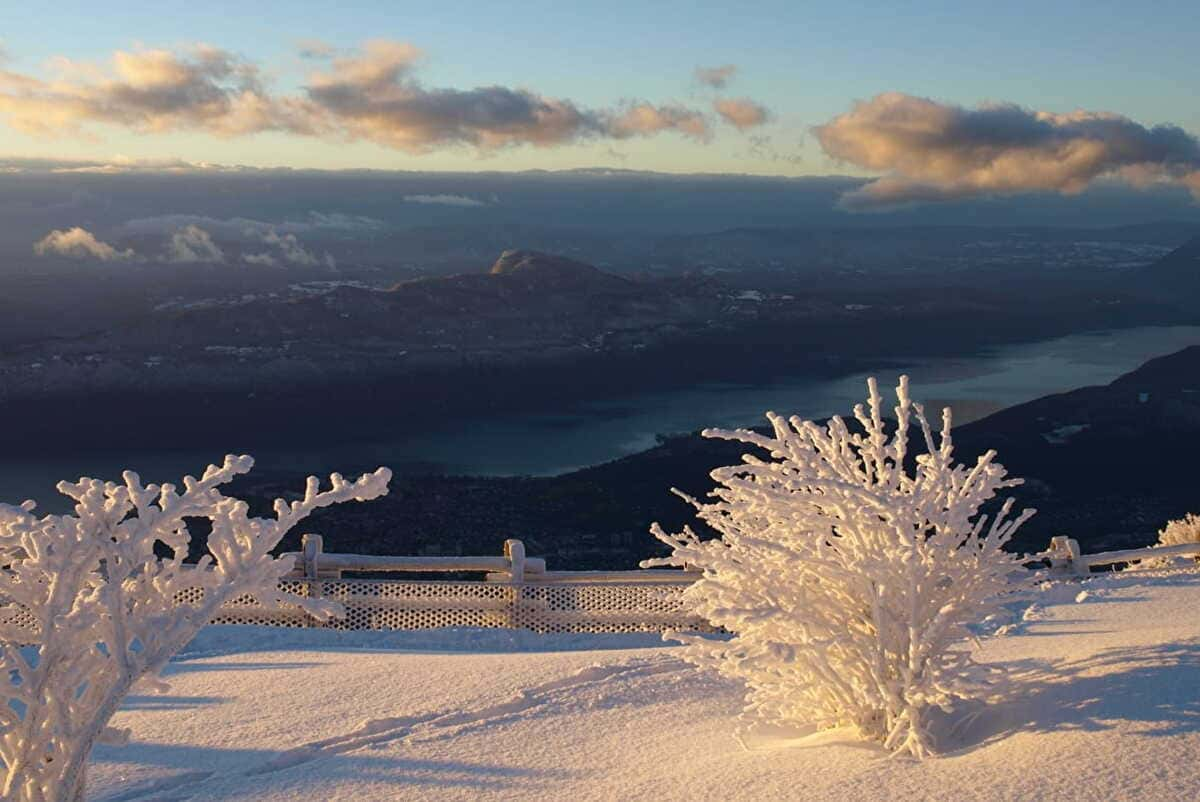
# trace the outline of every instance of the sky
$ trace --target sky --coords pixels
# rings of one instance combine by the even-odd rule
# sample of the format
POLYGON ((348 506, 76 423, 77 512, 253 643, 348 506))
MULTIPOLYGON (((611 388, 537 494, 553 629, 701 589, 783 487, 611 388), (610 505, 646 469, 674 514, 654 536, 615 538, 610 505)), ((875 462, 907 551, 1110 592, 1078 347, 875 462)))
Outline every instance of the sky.
POLYGON ((224 165, 332 169, 356 168, 451 171, 593 168, 795 176, 841 174, 879 178, 844 203, 863 208, 1032 191, 1074 193, 1113 176, 1134 185, 1177 184, 1200 196, 1199 18, 1192 3, 1157 2, 1153 13, 1119 2, 925 2, 914 8, 891 3, 722 2, 493 3, 342 0, 338 3, 240 2, 60 0, 40 8, 6 2, 0 11, 0 158, 125 165, 224 165))

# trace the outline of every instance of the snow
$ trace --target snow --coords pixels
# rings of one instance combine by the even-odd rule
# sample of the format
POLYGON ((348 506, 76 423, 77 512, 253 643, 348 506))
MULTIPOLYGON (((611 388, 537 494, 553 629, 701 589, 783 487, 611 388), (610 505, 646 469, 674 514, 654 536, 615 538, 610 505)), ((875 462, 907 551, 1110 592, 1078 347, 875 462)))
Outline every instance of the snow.
POLYGON ((1200 571, 1119 573, 1043 586, 995 617, 973 652, 976 660, 1006 665, 1017 685, 1008 703, 972 711, 939 746, 943 754, 921 762, 894 757, 840 729, 815 734, 760 730, 741 743, 733 736, 743 702, 737 682, 695 670, 653 636, 536 635, 527 632, 464 630, 383 633, 234 627, 208 627, 167 667, 168 696, 132 696, 112 724, 135 729, 129 747, 98 746, 88 775, 90 800, 409 800, 812 799, 863 802, 898 799, 1194 800, 1200 792, 1200 617, 1187 614, 1200 601, 1200 571))
POLYGON ((352 482, 332 473, 329 490, 323 491, 316 476, 307 480, 303 497, 290 503, 277 499, 274 518, 249 518, 246 503, 224 496, 218 488, 252 468, 252 457, 227 455, 222 466, 210 465, 199 478, 185 476, 181 494, 173 484, 144 484, 135 472, 125 471, 122 484, 85 478, 57 484, 60 492, 75 501, 75 515, 36 517, 32 500, 17 506, 0 504, 0 601, 0 762, 4 762, 0 796, 13 802, 51 802, 76 797, 90 750, 99 740, 125 740, 128 732, 108 725, 113 713, 138 683, 156 683, 156 675, 227 601, 246 596, 269 610, 288 602, 321 619, 339 612, 337 603, 283 592, 279 580, 294 568, 294 559, 272 555, 282 536, 316 509, 351 500, 367 501, 385 494, 392 473, 383 467, 352 482), (184 563, 191 537, 186 521, 201 518, 211 521, 205 555, 193 566, 184 563))
POLYGON ((971 467, 954 462, 951 412, 945 408, 937 439, 922 406, 910 399, 908 376, 900 376, 893 424, 887 423, 876 379, 868 379, 868 404, 854 406, 854 430, 838 415, 822 424, 768 412, 773 437, 750 430, 703 430, 703 436, 751 445, 771 458, 745 454, 740 464, 710 471, 718 486, 702 502, 676 490, 721 537, 701 539, 690 527, 672 535, 653 523, 650 533, 673 549, 669 556, 642 561, 643 567, 668 565, 702 572, 683 594, 685 608, 734 635, 727 643, 681 633, 688 661, 747 683, 746 715, 788 727, 854 727, 862 736, 921 759, 931 750, 930 709, 948 710, 954 702, 994 697, 1004 673, 975 663, 961 645, 975 625, 995 615, 1000 600, 1013 594, 1012 579, 1022 560, 1003 546, 1034 510, 1010 516, 1014 499, 1008 498, 989 516, 980 510, 1002 490, 1019 485, 988 451, 971 467), (923 440, 925 451, 908 459, 923 440))

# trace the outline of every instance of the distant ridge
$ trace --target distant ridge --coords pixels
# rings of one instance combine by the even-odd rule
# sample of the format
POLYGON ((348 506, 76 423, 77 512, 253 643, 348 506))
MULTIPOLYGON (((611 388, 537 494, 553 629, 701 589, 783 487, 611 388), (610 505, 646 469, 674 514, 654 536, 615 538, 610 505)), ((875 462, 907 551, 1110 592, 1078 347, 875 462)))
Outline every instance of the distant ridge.
POLYGON ((510 249, 502 252, 500 256, 493 264, 489 272, 493 275, 500 275, 526 273, 575 274, 592 275, 601 273, 598 269, 590 265, 564 257, 537 251, 510 249))
POLYGON ((1191 302, 1200 292, 1200 236, 1196 236, 1139 272, 1138 279, 1139 284, 1144 284, 1144 290, 1152 295, 1181 302, 1191 302))
POLYGON ((512 249, 503 251, 488 272, 490 276, 518 278, 531 285, 570 287, 623 286, 629 284, 628 280, 602 271, 591 265, 564 257, 537 251, 512 249))

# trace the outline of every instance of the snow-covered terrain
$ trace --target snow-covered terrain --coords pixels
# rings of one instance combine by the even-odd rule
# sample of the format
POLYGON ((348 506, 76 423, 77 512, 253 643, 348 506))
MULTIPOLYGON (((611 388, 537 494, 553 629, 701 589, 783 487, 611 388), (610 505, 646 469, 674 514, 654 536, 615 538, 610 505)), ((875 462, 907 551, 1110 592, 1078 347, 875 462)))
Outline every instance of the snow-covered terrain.
POLYGON ((170 665, 168 696, 133 695, 112 724, 135 729, 129 747, 98 747, 89 774, 91 800, 387 800, 458 799, 855 800, 1195 800, 1200 793, 1200 572, 1127 573, 1046 586, 1010 609, 1012 620, 994 621, 975 652, 978 660, 1009 664, 1017 683, 1008 704, 972 712, 940 746, 944 755, 919 763, 854 740, 845 733, 756 732, 741 742, 734 737, 742 691, 730 681, 697 672, 653 636, 544 636, 507 631, 352 632, 210 626, 170 665))

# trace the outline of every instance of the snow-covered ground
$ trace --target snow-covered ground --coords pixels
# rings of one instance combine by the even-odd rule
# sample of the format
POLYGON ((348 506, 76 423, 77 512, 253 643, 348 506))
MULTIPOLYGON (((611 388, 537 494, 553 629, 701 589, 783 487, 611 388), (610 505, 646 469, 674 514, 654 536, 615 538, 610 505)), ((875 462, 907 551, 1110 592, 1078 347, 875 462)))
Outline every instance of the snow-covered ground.
POLYGON ((1013 608, 1012 621, 995 621, 978 648, 980 659, 1010 665, 1017 679, 1012 701, 959 720, 957 731, 942 744, 944 755, 920 763, 887 755, 838 731, 813 734, 759 731, 741 742, 733 737, 741 704, 738 686, 684 665, 673 648, 650 636, 542 636, 510 631, 445 631, 382 633, 211 626, 171 665, 167 696, 133 696, 113 724, 134 727, 134 741, 126 747, 99 747, 89 772, 91 800, 390 800, 457 799, 854 800, 1196 800, 1200 792, 1200 572, 1142 572, 1048 586, 1013 608))

